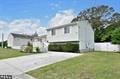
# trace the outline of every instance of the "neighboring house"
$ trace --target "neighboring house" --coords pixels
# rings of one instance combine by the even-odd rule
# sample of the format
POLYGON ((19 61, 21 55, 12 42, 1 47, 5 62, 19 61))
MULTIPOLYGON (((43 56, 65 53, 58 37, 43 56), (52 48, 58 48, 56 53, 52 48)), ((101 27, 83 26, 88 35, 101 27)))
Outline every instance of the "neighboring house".
POLYGON ((72 23, 71 23, 64 25, 53 27, 48 28, 47 31, 47 39, 50 44, 55 43, 66 43, 70 42, 71 43, 75 43, 79 44, 79 50, 80 52, 85 51, 89 51, 94 50, 94 32, 92 28, 90 23, 87 21, 78 21, 80 22, 72 23))
POLYGON ((33 37, 29 35, 22 34, 10 33, 8 36, 8 47, 10 47, 16 49, 20 49, 22 46, 26 46, 28 42, 32 43, 33 39, 33 37))
POLYGON ((28 43, 29 41, 32 45, 33 43, 33 47, 45 47, 41 45, 44 45, 42 44, 44 40, 45 43, 46 39, 46 36, 38 36, 38 34, 36 33, 32 35, 21 34, 11 33, 8 35, 8 47, 10 47, 16 49, 21 49, 21 47, 26 46, 28 43), (38 46, 38 44, 39 44, 39 45, 38 46))

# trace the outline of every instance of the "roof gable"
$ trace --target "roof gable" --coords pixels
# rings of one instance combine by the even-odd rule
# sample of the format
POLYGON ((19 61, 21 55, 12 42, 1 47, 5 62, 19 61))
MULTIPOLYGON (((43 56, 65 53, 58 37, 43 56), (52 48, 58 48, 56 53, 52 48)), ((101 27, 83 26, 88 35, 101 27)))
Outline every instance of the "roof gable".
POLYGON ((35 36, 30 35, 22 34, 11 33, 11 34, 13 37, 24 38, 30 39, 34 37, 35 36))
POLYGON ((75 23, 71 23, 67 24, 54 27, 51 27, 46 30, 56 29, 69 26, 77 25, 78 23, 76 21, 75 23))

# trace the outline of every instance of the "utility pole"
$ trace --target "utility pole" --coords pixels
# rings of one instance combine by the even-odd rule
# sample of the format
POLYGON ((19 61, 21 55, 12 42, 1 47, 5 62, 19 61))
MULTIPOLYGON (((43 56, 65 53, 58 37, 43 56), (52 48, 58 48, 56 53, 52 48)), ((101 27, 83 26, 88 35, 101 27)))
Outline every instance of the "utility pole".
POLYGON ((4 34, 2 32, 2 48, 4 48, 4 34))

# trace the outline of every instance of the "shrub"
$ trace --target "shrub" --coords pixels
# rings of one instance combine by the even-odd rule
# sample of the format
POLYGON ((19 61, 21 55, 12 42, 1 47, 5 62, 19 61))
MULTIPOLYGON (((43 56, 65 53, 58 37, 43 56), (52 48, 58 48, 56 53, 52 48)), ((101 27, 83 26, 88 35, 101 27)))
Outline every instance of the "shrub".
POLYGON ((33 45, 29 42, 28 41, 27 46, 31 46, 33 45))
POLYGON ((79 45, 77 44, 66 43, 68 44, 64 45, 62 49, 64 50, 62 51, 71 52, 78 52, 79 48, 79 45))
POLYGON ((51 44, 48 46, 48 50, 52 51, 56 51, 67 52, 78 52, 79 50, 79 44, 76 44, 68 43, 66 44, 51 44))
POLYGON ((8 47, 6 48, 11 49, 13 47, 8 47))
POLYGON ((38 47, 36 47, 36 52, 39 53, 40 52, 40 48, 38 47))
POLYGON ((33 46, 29 41, 26 47, 25 46, 24 52, 28 53, 32 53, 33 51, 33 46))
POLYGON ((60 45, 55 45, 57 44, 51 45, 51 43, 48 47, 48 50, 53 51, 62 51, 62 46, 60 45))
POLYGON ((20 49, 20 52, 24 52, 27 46, 22 45, 20 49))
POLYGON ((24 52, 28 53, 32 53, 33 51, 33 47, 31 46, 27 46, 24 51, 24 52))

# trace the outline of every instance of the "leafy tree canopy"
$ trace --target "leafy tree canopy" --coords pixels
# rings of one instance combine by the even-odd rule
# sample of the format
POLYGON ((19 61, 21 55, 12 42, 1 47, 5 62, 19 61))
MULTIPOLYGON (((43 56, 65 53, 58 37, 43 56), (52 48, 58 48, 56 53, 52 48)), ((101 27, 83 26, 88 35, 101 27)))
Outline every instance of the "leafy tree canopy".
MULTIPOLYGON (((3 47, 7 47, 7 41, 4 41, 3 43, 3 47)), ((2 42, 0 42, 0 47, 2 47, 2 42)))
POLYGON ((97 42, 108 41, 106 42, 111 41, 111 34, 114 29, 120 25, 115 25, 118 24, 119 24, 120 20, 120 13, 116 12, 115 11, 113 8, 106 5, 99 5, 101 6, 92 7, 87 9, 80 12, 77 17, 72 20, 72 22, 74 22, 84 20, 88 20, 91 24, 92 28, 93 27, 95 34, 95 41, 97 42))
POLYGON ((116 28, 113 32, 111 36, 112 36, 112 43, 116 44, 120 44, 120 27, 118 28, 116 28))

